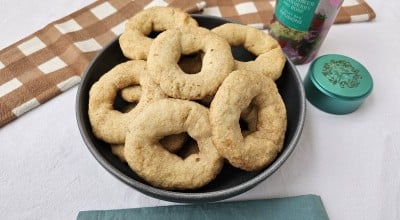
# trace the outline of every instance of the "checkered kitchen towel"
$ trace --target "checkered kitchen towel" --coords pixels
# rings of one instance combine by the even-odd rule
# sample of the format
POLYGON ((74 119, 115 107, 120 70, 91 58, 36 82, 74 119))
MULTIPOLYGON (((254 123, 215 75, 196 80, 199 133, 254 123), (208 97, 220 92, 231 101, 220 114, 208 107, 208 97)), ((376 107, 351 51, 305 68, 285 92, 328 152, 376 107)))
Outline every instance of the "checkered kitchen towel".
MULTIPOLYGON (((66 90, 78 84, 82 73, 96 53, 100 50, 110 41, 122 33, 126 20, 140 10, 156 5, 179 7, 188 12, 196 12, 211 15, 220 16, 236 20, 240 22, 261 28, 267 28, 272 17, 275 0, 188 0, 184 1, 174 0, 99 0, 76 12, 49 24, 42 29, 0 51, 0 128, 4 125, 66 90)), ((373 10, 362 0, 346 0, 341 10, 336 22, 369 21, 375 17, 373 10)))
MULTIPOLYGON (((206 0, 207 4, 203 11, 203 14, 212 15, 229 18, 240 22, 246 24, 262 29, 268 28, 273 15, 276 0, 206 0)), ((335 23, 344 23, 368 21, 375 19, 375 14, 372 8, 363 0, 344 0, 342 7, 337 16, 335 23)))

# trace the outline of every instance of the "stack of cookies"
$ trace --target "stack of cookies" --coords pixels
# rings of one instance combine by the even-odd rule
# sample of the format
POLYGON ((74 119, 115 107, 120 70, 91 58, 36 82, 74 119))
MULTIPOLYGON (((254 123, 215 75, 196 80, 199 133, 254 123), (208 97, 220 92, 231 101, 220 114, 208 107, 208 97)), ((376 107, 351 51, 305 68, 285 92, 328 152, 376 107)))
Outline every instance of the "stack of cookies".
POLYGON ((287 123, 286 109, 274 81, 281 76, 286 59, 277 41, 265 33, 252 27, 231 23, 222 25, 210 30, 200 27, 192 17, 179 9, 168 7, 154 7, 138 13, 126 23, 125 30, 118 40, 123 53, 129 60, 116 66, 102 76, 91 88, 89 96, 89 118, 93 132, 97 138, 109 143, 113 153, 129 165, 134 172, 153 186, 170 190, 183 190, 200 188, 211 182, 218 175, 225 163, 246 171, 253 171, 263 169, 271 163, 282 149, 287 123), (236 60, 232 54, 232 47, 241 46, 254 55, 255 60, 247 61, 236 60), (123 100, 123 106, 116 107, 116 99, 123 100))

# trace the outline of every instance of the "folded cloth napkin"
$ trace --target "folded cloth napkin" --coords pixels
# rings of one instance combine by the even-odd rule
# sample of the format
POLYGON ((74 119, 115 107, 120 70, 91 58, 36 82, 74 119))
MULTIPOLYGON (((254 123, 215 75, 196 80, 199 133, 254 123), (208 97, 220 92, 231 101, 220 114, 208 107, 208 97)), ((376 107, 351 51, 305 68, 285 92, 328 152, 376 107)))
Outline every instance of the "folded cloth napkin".
POLYGON ((302 195, 304 196, 258 200, 232 202, 210 203, 187 205, 179 205, 141 208, 116 210, 94 211, 80 211, 77 218, 79 220, 119 220, 130 219, 153 220, 151 219, 176 220, 186 219, 195 220, 216 219, 221 220, 250 219, 255 220, 259 219, 278 220, 327 220, 329 219, 320 197, 315 195, 302 195))
MULTIPOLYGON (((0 51, 0 128, 4 125, 59 94, 78 84, 82 73, 96 54, 100 50, 123 31, 125 21, 139 11, 157 5, 179 7, 188 12, 226 17, 240 22, 260 28, 267 28, 272 17, 275 0, 237 0, 233 1, 217 0, 189 0, 185 1, 173 0, 99 0, 57 21, 52 22, 42 29, 0 51)), ((338 15, 337 22, 369 21, 376 17, 373 11, 363 0, 345 0, 345 3, 338 15)))

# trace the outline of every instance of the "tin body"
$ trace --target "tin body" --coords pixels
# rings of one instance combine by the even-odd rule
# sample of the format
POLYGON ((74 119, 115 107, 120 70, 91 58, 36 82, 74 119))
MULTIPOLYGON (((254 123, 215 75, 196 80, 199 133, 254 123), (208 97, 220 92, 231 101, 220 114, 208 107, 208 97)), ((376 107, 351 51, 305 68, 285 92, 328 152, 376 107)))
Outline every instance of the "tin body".
POLYGON ((345 114, 353 112, 361 105, 371 92, 373 87, 373 80, 366 68, 362 64, 351 58, 346 56, 334 54, 320 56, 311 64, 308 72, 304 80, 304 85, 307 99, 315 106, 326 112, 336 114, 345 114))
POLYGON ((300 1, 290 0, 278 0, 276 4, 273 20, 271 22, 270 33, 280 44, 283 50, 289 58, 295 64, 302 64, 307 63, 314 59, 318 52, 320 47, 336 17, 343 2, 343 0, 304 0, 300 1))

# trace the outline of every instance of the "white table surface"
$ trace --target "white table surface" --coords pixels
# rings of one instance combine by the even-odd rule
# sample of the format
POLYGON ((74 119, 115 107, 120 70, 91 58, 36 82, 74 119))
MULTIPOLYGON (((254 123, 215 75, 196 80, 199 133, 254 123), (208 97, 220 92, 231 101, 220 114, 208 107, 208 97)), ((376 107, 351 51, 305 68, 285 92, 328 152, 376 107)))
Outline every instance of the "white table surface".
MULTIPOLYGON (((253 189, 229 200, 244 200, 312 194, 321 195, 330 219, 400 219, 400 54, 400 17, 398 11, 400 4, 399 0, 367 0, 378 16, 374 22, 336 25, 332 28, 320 51, 320 55, 330 53, 345 54, 358 60, 368 68, 374 79, 374 91, 357 112, 341 116, 324 113, 307 103, 306 121, 302 136, 296 149, 283 166, 269 178, 253 189)), ((80 136, 75 117, 75 98, 77 86, 69 90, 0 129, 0 219, 74 219, 80 210, 129 208, 166 205, 173 204, 143 195, 118 180, 101 167, 87 149, 80 136)), ((50 22, 66 15, 92 2, 92 0, 55 0, 24 0, 18 1, 0 0, 0 49, 5 47, 43 27, 50 22)), ((300 74, 304 77, 309 65, 298 66, 300 74)))

